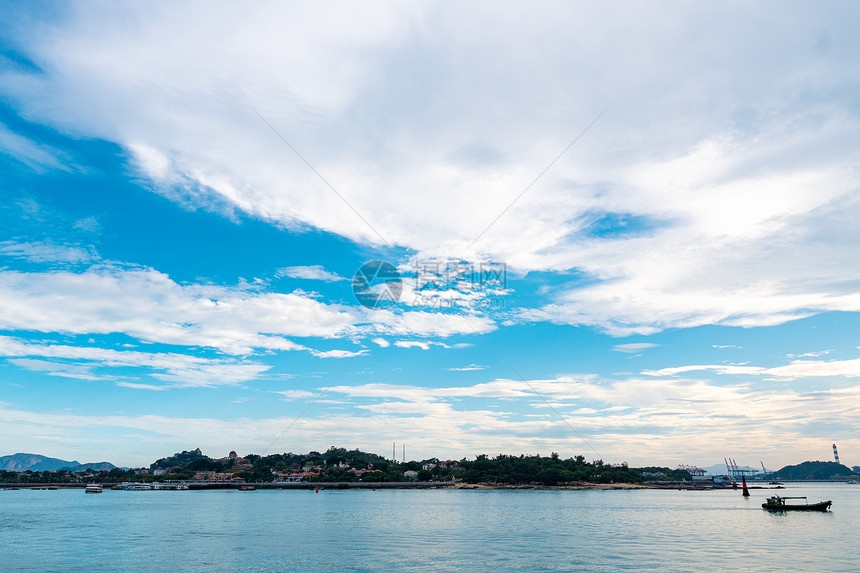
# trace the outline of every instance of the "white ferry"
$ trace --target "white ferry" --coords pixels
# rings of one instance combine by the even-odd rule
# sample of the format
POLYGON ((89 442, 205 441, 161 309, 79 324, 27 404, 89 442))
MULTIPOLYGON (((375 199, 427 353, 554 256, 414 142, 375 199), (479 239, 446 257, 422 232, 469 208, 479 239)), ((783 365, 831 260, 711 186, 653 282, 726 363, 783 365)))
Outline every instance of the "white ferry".
POLYGON ((149 484, 137 482, 123 482, 120 486, 122 490, 133 491, 138 491, 153 490, 152 486, 149 484))

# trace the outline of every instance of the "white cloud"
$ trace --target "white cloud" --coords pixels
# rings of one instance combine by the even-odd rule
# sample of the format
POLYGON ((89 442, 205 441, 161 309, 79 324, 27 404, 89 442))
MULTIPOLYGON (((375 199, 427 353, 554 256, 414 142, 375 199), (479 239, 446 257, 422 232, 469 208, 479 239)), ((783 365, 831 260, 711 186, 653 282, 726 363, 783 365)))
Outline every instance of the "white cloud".
POLYGON ((380 337, 381 338, 375 338, 370 342, 372 342, 383 348, 389 347, 390 346, 390 342, 380 337))
POLYGON ((284 391, 277 391, 274 393, 281 394, 287 400, 305 399, 314 397, 316 395, 314 393, 303 390, 288 390, 284 391))
POLYGON ((471 364, 464 367, 452 367, 446 369, 452 371, 477 371, 486 369, 489 366, 475 364, 471 364))
MULTIPOLYGON (((437 341, 427 341, 405 340, 394 341, 394 346, 402 348, 419 348, 423 350, 428 350, 433 346, 437 346, 448 349, 455 348, 464 348, 463 344, 448 345, 448 344, 437 341)), ((471 346, 467 344, 464 346, 471 346)))
POLYGON ((799 354, 788 354, 787 357, 794 359, 798 358, 817 357, 823 356, 829 354, 833 352, 833 350, 824 350, 820 351, 810 352, 799 354))
POLYGON ((276 276, 280 277, 285 276, 298 279, 321 280, 327 282, 334 282, 348 280, 340 276, 327 270, 320 265, 315 265, 311 266, 296 266, 277 269, 276 276))
POLYGON ((423 341, 408 341, 403 340, 399 341, 395 341, 394 346, 401 348, 419 348, 423 350, 429 350, 431 343, 423 341))
POLYGON ((38 144, 10 130, 6 125, 0 124, 0 152, 5 152, 31 168, 40 171, 47 168, 67 170, 60 158, 65 159, 62 153, 47 146, 38 144))
POLYGON ((653 348, 660 346, 660 345, 652 343, 630 343, 626 344, 615 345, 612 350, 626 353, 634 353, 653 348))
MULTIPOLYGON (((108 450, 124 453, 114 463, 141 465, 194 443, 208 453, 231 449, 254 452, 322 450, 333 444, 385 453, 393 441, 409 444, 409 454, 417 459, 435 456, 459 458, 487 452, 584 454, 596 457, 556 415, 548 415, 544 404, 524 382, 502 379, 468 386, 441 388, 372 384, 333 387, 327 391, 344 397, 336 410, 323 406, 297 421, 293 415, 258 420, 142 415, 82 415, 72 412, 31 412, 0 404, 0 432, 22 449, 85 458, 108 450), (291 431, 269 450, 265 448, 291 423, 291 431), (491 408, 486 399, 498 399, 503 409, 491 408), (484 398, 480 405, 472 406, 463 398, 484 398), (128 436, 137 437, 130 449, 128 436)), ((743 443, 742 451, 771 465, 813 458, 830 443, 833 423, 839 424, 849 436, 860 427, 860 385, 805 392, 784 389, 756 390, 744 385, 722 385, 700 380, 629 379, 605 382, 589 376, 529 380, 608 461, 669 464, 685 462, 704 464, 743 443), (792 443, 791 451, 786 451, 784 443, 792 443)), ((288 400, 307 400, 315 395, 306 389, 277 392, 288 400)), ((860 447, 860 440, 839 439, 843 448, 860 447)))
MULTIPOLYGON (((806 360, 792 360, 789 364, 775 367, 767 367, 740 365, 693 365, 665 368, 657 370, 646 370, 641 373, 648 376, 673 376, 684 373, 698 371, 708 371, 726 375, 758 375, 787 380, 820 377, 831 377, 835 376, 851 378, 860 378, 860 358, 848 360, 822 361, 806 360)), ((817 353, 809 353, 810 356, 817 353)))
POLYGON ((235 354, 248 354, 255 348, 293 350, 303 348, 283 336, 333 336, 352 331, 353 317, 345 312, 298 294, 260 293, 249 289, 199 285, 179 285, 165 275, 150 269, 126 270, 103 268, 80 273, 58 272, 42 273, 0 272, 0 327, 9 330, 23 330, 80 334, 123 332, 141 340, 168 344, 210 346, 235 354))
POLYGON ((711 371, 719 374, 738 375, 750 375, 762 373, 765 369, 760 367, 739 365, 690 365, 687 366, 663 368, 658 370, 644 370, 642 374, 648 376, 672 376, 685 373, 697 371, 711 371))
POLYGON ((371 328, 382 334, 399 335, 432 336, 446 337, 456 334, 484 334, 497 329, 494 321, 489 317, 470 314, 458 314, 421 311, 411 311, 397 314, 387 310, 375 310, 365 312, 365 319, 371 328))
POLYGON ((86 380, 96 380, 110 378, 107 376, 100 376, 92 373, 93 367, 89 365, 75 364, 68 364, 29 358, 21 358, 17 359, 10 359, 8 362, 22 368, 33 371, 46 373, 47 375, 86 380))
POLYGON ((163 389, 169 387, 207 387, 226 384, 236 384, 256 379, 271 367, 255 362, 230 359, 209 359, 174 353, 151 353, 135 351, 121 351, 92 347, 30 343, 9 336, 0 336, 0 357, 10 357, 9 362, 25 369, 44 372, 51 375, 90 380, 115 380, 120 377, 116 372, 105 374, 105 370, 130 367, 147 369, 150 376, 168 383, 164 385, 139 384, 122 380, 121 385, 134 388, 163 389), (60 362, 56 360, 67 360, 72 362, 60 362))
POLYGON ((33 242, 26 242, 20 243, 12 241, 1 241, 0 246, 0 255, 25 259, 32 262, 43 263, 47 262, 58 263, 87 263, 98 259, 97 255, 90 249, 65 245, 58 245, 49 243, 33 242))
POLYGON ((765 326, 828 310, 860 310, 853 281, 860 271, 856 161, 858 110, 844 94, 858 92, 856 8, 821 10, 811 5, 785 10, 777 3, 748 7, 693 4, 667 7, 554 4, 537 12, 515 4, 491 11, 480 5, 431 3, 366 6, 285 5, 204 9, 195 4, 75 6, 49 22, 25 22, 20 49, 45 71, 39 75, 9 71, 0 76, 0 87, 27 117, 72 133, 116 142, 125 147, 160 193, 204 205, 222 204, 292 228, 317 227, 368 243, 390 242, 430 254, 468 256, 483 253, 521 270, 579 270, 592 281, 584 288, 569 287, 552 303, 521 318, 596 326, 618 336, 706 324, 765 326), (579 131, 607 106, 610 111, 497 222, 492 222, 579 131), (259 111, 362 216, 343 203, 254 113, 259 111), (594 226, 606 214, 632 220, 620 233, 596 234, 594 226), (832 49, 823 51, 814 39, 822 27, 833 37, 832 49), (467 247, 489 224, 491 228, 475 246, 467 247))
POLYGON ((311 350, 311 353, 315 356, 321 358, 344 358, 360 356, 366 354, 369 350, 350 351, 334 349, 327 351, 311 350))
MULTIPOLYGON (((101 266, 79 273, 62 271, 37 273, 0 270, 0 329, 81 334, 121 332, 143 341, 176 345, 213 347, 230 354, 250 354, 256 349, 281 350, 310 350, 286 337, 318 337, 329 338, 381 334, 446 337, 456 334, 482 333, 496 328, 491 320, 483 317, 450 315, 426 312, 394 312, 325 304, 299 291, 291 293, 265 292, 254 286, 183 285, 152 269, 101 266)), ((319 356, 356 355, 337 351, 327 354, 311 351, 319 356)))

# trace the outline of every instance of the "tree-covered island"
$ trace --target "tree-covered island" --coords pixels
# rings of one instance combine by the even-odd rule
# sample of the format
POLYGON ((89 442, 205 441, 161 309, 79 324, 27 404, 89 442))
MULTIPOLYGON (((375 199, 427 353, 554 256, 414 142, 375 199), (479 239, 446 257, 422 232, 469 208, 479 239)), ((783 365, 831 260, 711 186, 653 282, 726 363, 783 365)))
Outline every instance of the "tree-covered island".
POLYGON ((283 453, 263 456, 255 454, 240 456, 233 452, 222 458, 213 458, 203 454, 199 449, 181 452, 155 461, 147 468, 73 471, 64 469, 51 471, 0 471, 0 483, 72 483, 84 481, 100 481, 104 482, 190 480, 205 482, 243 482, 247 483, 290 482, 330 483, 335 482, 455 482, 473 484, 555 486, 573 484, 635 484, 657 481, 686 481, 692 479, 688 471, 659 467, 631 468, 624 464, 605 464, 600 460, 588 461, 580 455, 564 459, 555 453, 547 457, 538 455, 478 455, 475 459, 445 460, 434 458, 417 461, 393 461, 376 454, 333 446, 324 452, 311 451, 305 454, 283 453))

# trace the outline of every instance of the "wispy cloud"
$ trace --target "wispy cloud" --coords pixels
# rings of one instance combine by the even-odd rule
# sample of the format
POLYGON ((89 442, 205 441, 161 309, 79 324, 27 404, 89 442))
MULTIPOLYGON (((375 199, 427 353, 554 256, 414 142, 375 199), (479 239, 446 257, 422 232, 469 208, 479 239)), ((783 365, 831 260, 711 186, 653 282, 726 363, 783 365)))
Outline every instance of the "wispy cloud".
MULTIPOLYGON (((777 463, 794 461, 797 456, 814 457, 830 439, 830 429, 835 422, 846 428, 860 428, 860 385, 806 392, 781 389, 761 391, 742 385, 722 385, 700 380, 629 379, 605 382, 586 376, 529 381, 609 460, 636 463, 704 463, 720 458, 744 436, 772 454, 767 458, 777 463), (696 440, 696 453, 689 451, 690 440, 696 440), (792 443, 791 452, 785 452, 784 443, 792 443)), ((275 445, 276 451, 323 449, 334 443, 385 453, 393 440, 407 443, 416 458, 444 455, 461 458, 483 452, 583 452, 587 449, 563 430, 558 417, 546 414, 545 404, 521 381, 499 379, 469 386, 438 388, 384 384, 329 387, 345 410, 321 410, 295 421, 289 435, 275 445), (480 405, 461 399, 482 398, 480 405), (496 400, 504 409, 491 407, 496 400)), ((66 412, 30 412, 0 404, 0 432, 25 449, 53 452, 65 449, 73 453, 83 443, 94 439, 103 448, 125 453, 113 462, 141 464, 192 442, 207 451, 220 451, 227 445, 245 451, 261 451, 295 419, 291 416, 260 419, 227 419, 161 416, 83 415, 66 412), (131 430, 147 437, 136 449, 122 446, 122 434, 131 430)), ((289 401, 306 400, 315 394, 307 390, 286 390, 278 393, 289 401)), ((844 439, 845 447, 860 447, 860 440, 844 439)))
POLYGON ((357 351, 351 351, 335 349, 327 351, 311 350, 311 353, 315 356, 321 358, 344 358, 360 356, 365 354, 370 351, 365 349, 357 351))
MULTIPOLYGON (((448 348, 465 347, 460 344, 450 345, 438 341, 402 340, 394 341, 394 346, 407 349, 410 348, 419 348, 422 350, 428 350, 433 346, 437 346, 443 348, 448 348)), ((470 346, 467 343, 466 346, 470 346)))
POLYGON ((298 279, 320 280, 327 282, 334 282, 347 280, 347 279, 329 271, 320 265, 315 265, 311 266, 296 266, 277 269, 276 276, 281 277, 285 276, 298 279))
POLYGON ((293 400, 307 399, 310 398, 315 397, 315 394, 311 392, 303 390, 287 390, 285 391, 276 391, 275 393, 282 395, 284 399, 292 401, 293 400))
POLYGON ((856 359, 827 361, 803 360, 794 360, 784 366, 766 367, 746 365, 693 365, 664 368, 657 370, 644 370, 642 375, 659 377, 666 376, 673 376, 690 372, 707 371, 725 375, 745 375, 764 376, 787 380, 821 377, 833 377, 860 378, 860 358, 856 359))
POLYGON ((65 160, 64 154, 56 149, 37 143, 12 131, 5 124, 0 124, 0 152, 5 152, 32 169, 41 171, 47 168, 68 170, 61 158, 65 160))
POLYGON ((660 346, 660 345, 652 343, 630 343, 626 344, 615 345, 613 348, 614 351, 628 353, 635 353, 653 348, 660 346))
POLYGON ((289 293, 264 292, 251 285, 222 286, 199 284, 178 284, 165 274, 149 269, 102 266, 79 273, 61 271, 34 273, 0 270, 0 329, 85 334, 122 332, 140 340, 176 345, 213 347, 230 354, 251 354, 256 348, 283 351, 307 349, 289 338, 296 337, 334 338, 347 336, 383 334, 444 337, 462 333, 487 332, 495 328, 493 321, 486 317, 415 311, 398 312, 364 309, 320 302, 300 291, 289 293))
POLYGON ((167 383, 163 385, 142 384, 120 380, 123 386, 136 388, 159 389, 170 387, 208 387, 226 384, 236 384, 256 379, 271 367, 258 362, 229 359, 209 359, 174 353, 151 353, 135 351, 120 351, 95 347, 29 343, 12 337, 0 336, 0 357, 8 357, 10 362, 22 368, 46 373, 50 375, 89 380, 115 380, 127 377, 117 369, 132 367, 144 369, 147 375, 167 383))
POLYGON ((72 246, 38 242, 26 242, 20 243, 12 241, 1 241, 0 246, 0 255, 25 259, 32 262, 44 263, 48 262, 55 263, 87 263, 97 260, 98 256, 92 249, 72 246))
POLYGON ((477 371, 486 369, 489 366, 475 364, 471 364, 464 367, 452 367, 446 368, 446 370, 453 371, 477 371))
POLYGON ((794 359, 799 358, 818 357, 823 356, 829 354, 833 352, 833 350, 824 350, 820 351, 810 352, 799 354, 788 354, 787 357, 794 359))

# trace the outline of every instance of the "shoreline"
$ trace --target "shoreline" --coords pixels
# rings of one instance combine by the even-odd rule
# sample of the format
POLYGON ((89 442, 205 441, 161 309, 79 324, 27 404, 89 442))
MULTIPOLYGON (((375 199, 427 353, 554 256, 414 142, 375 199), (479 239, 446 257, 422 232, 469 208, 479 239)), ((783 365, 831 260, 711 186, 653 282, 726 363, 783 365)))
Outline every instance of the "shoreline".
MULTIPOLYGON (((533 484, 501 484, 489 483, 481 484, 442 482, 273 482, 247 483, 219 482, 214 483, 196 482, 186 482, 190 491, 213 490, 237 490, 249 487, 261 490, 344 490, 410 489, 415 490, 437 489, 460 490, 526 490, 571 491, 589 490, 604 491, 631 490, 693 490, 697 491, 716 490, 741 490, 731 485, 713 484, 698 484, 686 482, 609 483, 611 484, 581 482, 552 486, 533 484)), ((21 484, 0 484, 0 489, 42 490, 51 489, 84 489, 87 484, 19 483, 21 484)), ((748 485, 749 490, 758 490, 785 489, 778 486, 748 485)), ((110 482, 100 484, 107 490, 118 484, 110 482)))

